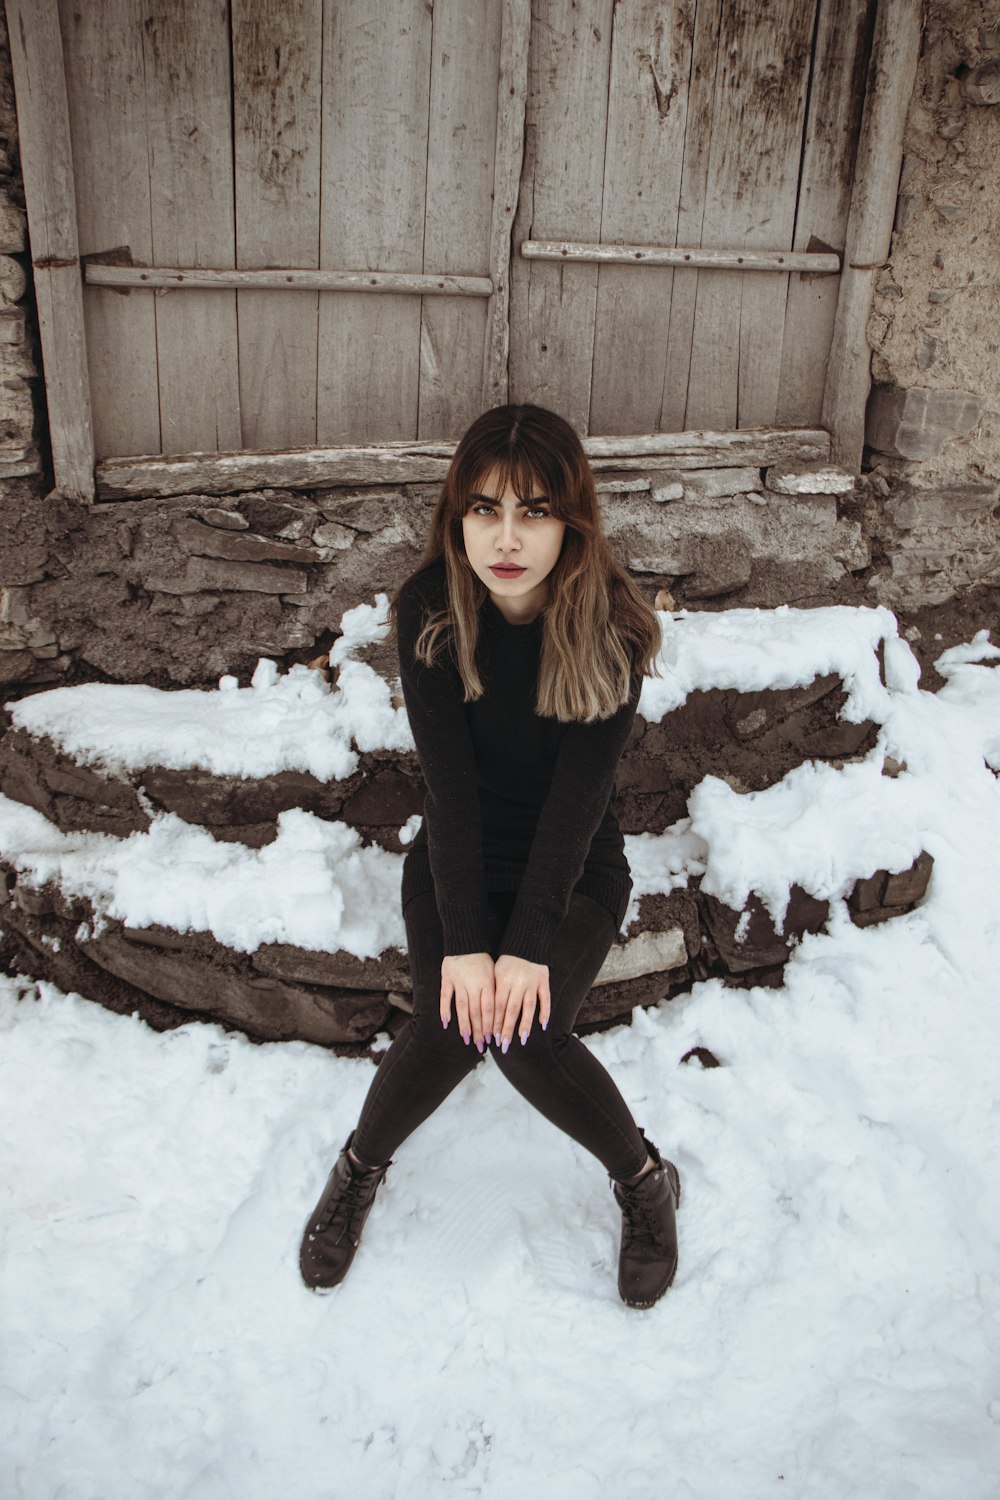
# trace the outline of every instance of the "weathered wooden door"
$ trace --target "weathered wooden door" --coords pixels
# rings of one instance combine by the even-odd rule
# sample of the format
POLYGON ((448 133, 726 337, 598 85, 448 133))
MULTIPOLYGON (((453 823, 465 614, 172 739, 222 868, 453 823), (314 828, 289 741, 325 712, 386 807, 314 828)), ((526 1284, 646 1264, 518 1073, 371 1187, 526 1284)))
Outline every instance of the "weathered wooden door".
MULTIPOLYGON (((583 434, 603 437, 749 428, 814 429, 819 424, 852 203, 852 170, 869 89, 875 0, 409 0, 8 0, 32 235, 65 252, 36 258, 37 275, 60 287, 61 314, 41 317, 56 459, 62 403, 74 414, 74 475, 133 456, 328 450, 337 445, 452 443, 482 407, 503 399, 534 400, 562 411, 583 434), (75 222, 67 229, 34 181, 75 185, 75 222), (79 254, 81 335, 73 341, 73 287, 63 274, 79 254), (53 375, 80 358, 77 375, 53 402, 53 375)), ((919 0, 878 0, 879 25, 905 17, 907 68, 919 30, 919 0)))

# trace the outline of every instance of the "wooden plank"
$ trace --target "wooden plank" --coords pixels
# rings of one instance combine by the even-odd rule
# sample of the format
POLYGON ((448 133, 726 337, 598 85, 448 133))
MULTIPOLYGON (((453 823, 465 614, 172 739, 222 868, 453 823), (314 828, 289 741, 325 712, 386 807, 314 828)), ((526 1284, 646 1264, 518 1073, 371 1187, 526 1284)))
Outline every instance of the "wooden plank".
MULTIPOLYGON (((845 245, 855 147, 859 130, 875 0, 820 0, 793 245, 798 252, 819 241, 842 252, 845 245)), ((827 354, 831 345, 839 285, 827 278, 791 276, 785 314, 777 420, 783 424, 800 425, 820 421, 827 354)))
POLYGON ((94 493, 94 455, 76 219, 75 190, 61 38, 56 0, 7 0, 6 9, 14 77, 21 159, 28 216, 36 304, 43 360, 55 486, 65 496, 90 500, 94 493))
MULTIPOLYGON (((221 495, 265 486, 317 488, 351 484, 392 486, 413 483, 441 483, 456 447, 455 441, 428 440, 391 442, 361 447, 301 449, 283 453, 196 454, 107 460, 97 467, 98 489, 103 500, 189 493, 221 495)), ((831 438, 825 430, 746 429, 732 432, 696 432, 586 438, 581 439, 594 472, 670 469, 682 470, 827 460, 831 438)))
MULTIPOLYGON (((74 166, 81 257, 125 249, 138 264, 152 260, 146 106, 142 56, 142 6, 139 0, 102 0, 101 4, 82 6, 72 0, 61 0, 60 7, 74 166)), ((161 449, 154 304, 152 298, 96 293, 85 286, 83 295, 95 446, 100 457, 161 449)))
MULTIPOLYGON (((433 11, 423 266, 450 272, 489 271, 497 119, 496 88, 500 56, 503 0, 485 0, 472 8, 462 0, 436 0, 433 11)), ((421 307, 418 436, 460 435, 480 412, 483 353, 487 331, 488 304, 461 299, 428 298, 421 307)))
POLYGON ((526 259, 563 260, 577 262, 595 262, 601 265, 667 266, 685 268, 747 271, 808 272, 814 275, 838 273, 841 267, 841 257, 835 253, 728 249, 710 249, 631 244, 607 244, 529 240, 521 243, 519 253, 526 259))
MULTIPOLYGON (((425 206, 432 13, 424 0, 370 0, 364 7, 325 2, 323 60, 321 267, 357 266, 375 270, 422 271, 425 206)), ((417 301, 346 294, 320 300, 317 436, 321 443, 377 437, 413 437, 417 432, 421 308, 417 301)))
POLYGON ((383 293, 428 296, 438 295, 488 298, 493 292, 493 282, 487 276, 456 276, 433 273, 421 273, 315 270, 276 268, 255 270, 130 266, 97 262, 84 264, 84 279, 87 284, 114 287, 250 288, 275 292, 317 291, 383 293))
MULTIPOLYGON (((696 0, 694 15, 693 53, 689 86, 679 205, 676 220, 676 244, 701 245, 708 186, 708 177, 722 0, 696 0)), ((659 428, 669 432, 683 430, 687 423, 688 389, 690 376, 699 279, 698 274, 674 278, 665 351, 659 428)))
MULTIPOLYGON (((675 247, 691 62, 692 30, 684 7, 659 0, 637 0, 613 7, 610 84, 600 227, 601 254, 585 257, 599 262, 588 431, 606 433, 644 432, 657 427, 674 279, 669 253, 619 255, 622 242, 635 242, 636 252, 648 241, 675 247), (633 267, 640 262, 651 268, 639 277, 633 267)), ((562 257, 574 261, 585 259, 579 251, 562 257)))
MULTIPOLYGON (((317 267, 319 258, 321 77, 318 62, 322 53, 322 0, 232 0, 233 131, 237 263, 240 268, 284 266, 317 267)), ((279 448, 315 442, 318 317, 317 287, 308 296, 286 291, 242 290, 237 298, 242 445, 249 448, 279 448)))
POLYGON ((504 0, 497 95, 497 113, 492 216, 490 231, 489 269, 494 290, 487 309, 487 330, 483 361, 481 407, 485 410, 508 401, 508 377, 511 257, 513 226, 517 208, 519 178, 524 149, 525 117, 531 14, 531 0, 504 0))
MULTIPOLYGON (((791 246, 815 4, 810 0, 776 0, 768 6, 733 5, 722 8, 709 165, 709 188, 702 228, 701 245, 791 246)), ((689 426, 754 426, 773 421, 780 382, 781 332, 788 282, 721 272, 699 277, 685 424, 689 426)))
MULTIPOLYGON (((143 60, 147 93, 152 251, 155 265, 219 267, 235 265, 229 22, 227 0, 152 0, 143 25, 143 60)), ((155 298, 162 444, 167 451, 234 449, 241 443, 235 291, 163 291, 155 298)))
POLYGON ((854 178, 842 275, 824 395, 822 420, 832 433, 832 454, 837 463, 859 472, 863 450, 865 411, 871 380, 871 354, 865 337, 876 275, 888 256, 902 154, 903 135, 916 72, 921 36, 921 0, 879 0, 854 178))
MULTIPOLYGON (((520 190, 532 230, 522 238, 598 240, 600 236, 611 45, 610 8, 605 0, 533 0, 526 124, 526 150, 520 190)), ((512 270, 510 370, 510 400, 535 402, 560 412, 581 434, 589 428, 598 270, 594 265, 558 265, 515 258, 512 270)))

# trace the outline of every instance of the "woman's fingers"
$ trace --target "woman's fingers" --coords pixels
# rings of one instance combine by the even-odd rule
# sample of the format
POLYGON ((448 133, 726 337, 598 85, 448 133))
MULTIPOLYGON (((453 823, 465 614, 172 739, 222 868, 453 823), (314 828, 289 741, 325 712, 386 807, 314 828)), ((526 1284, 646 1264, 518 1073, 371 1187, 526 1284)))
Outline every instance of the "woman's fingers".
POLYGON ((484 1051, 481 992, 480 988, 473 988, 468 995, 468 1004, 473 1043, 479 1051, 484 1051))
POLYGON ((499 1034, 501 1041, 502 1050, 506 1051, 505 1043, 509 1046, 513 1039, 523 1001, 523 986, 513 984, 509 989, 502 1023, 499 1034))
POLYGON ((484 1043, 488 1043, 492 1039, 495 1007, 495 993, 493 985, 484 985, 480 993, 480 1005, 482 1028, 482 1032, 484 1043))
POLYGON ((547 976, 540 984, 538 989, 539 1009, 539 1020, 543 1030, 547 1029, 551 1011, 551 996, 547 976))
POLYGON ((459 1031, 463 1040, 468 1046, 471 1033, 471 1026, 467 991, 462 986, 456 986, 456 1013, 458 1021, 459 1031))
POLYGON ((526 1044, 531 1028, 533 1018, 535 1013, 537 1000, 537 992, 535 988, 530 988, 525 994, 522 1002, 520 1023, 518 1028, 521 1045, 526 1044))
POLYGON ((454 994, 454 984, 442 974, 440 994, 440 1015, 443 1027, 447 1028, 451 1016, 452 998, 454 994))

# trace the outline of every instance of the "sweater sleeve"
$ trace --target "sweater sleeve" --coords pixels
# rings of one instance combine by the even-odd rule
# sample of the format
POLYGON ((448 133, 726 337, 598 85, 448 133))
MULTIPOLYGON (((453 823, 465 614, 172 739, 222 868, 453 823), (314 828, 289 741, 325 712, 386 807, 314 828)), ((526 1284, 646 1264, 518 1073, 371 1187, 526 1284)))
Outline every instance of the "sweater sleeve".
POLYGON ((553 935, 566 913, 572 891, 580 878, 595 833, 602 820, 612 794, 620 759, 631 734, 643 678, 633 671, 628 701, 608 719, 570 725, 560 744, 553 777, 534 835, 528 861, 499 951, 537 963, 547 963, 553 935))
POLYGON ((401 688, 426 788, 425 817, 429 859, 444 935, 446 955, 488 951, 489 914, 482 846, 482 824, 475 754, 464 710, 462 680, 450 658, 428 667, 415 658, 415 643, 432 608, 415 587, 402 592, 396 608, 401 688))

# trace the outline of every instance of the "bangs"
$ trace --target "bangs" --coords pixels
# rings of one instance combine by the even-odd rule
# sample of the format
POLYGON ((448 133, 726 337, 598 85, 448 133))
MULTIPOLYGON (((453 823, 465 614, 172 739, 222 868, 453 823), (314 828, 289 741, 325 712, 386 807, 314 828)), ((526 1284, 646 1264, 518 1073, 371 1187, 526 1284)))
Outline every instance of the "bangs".
POLYGON ((495 457, 480 454, 475 469, 470 463, 465 473, 459 473, 453 498, 455 508, 454 519, 460 519, 468 508, 472 493, 485 491, 487 477, 492 475, 500 493, 510 484, 518 500, 526 502, 544 494, 552 516, 570 523, 577 513, 568 493, 567 477, 554 455, 531 455, 523 448, 495 457))

